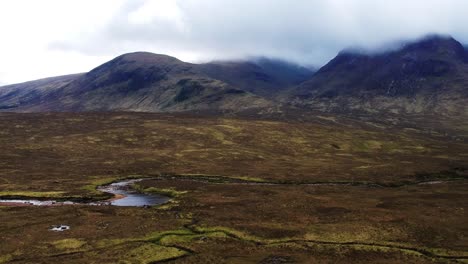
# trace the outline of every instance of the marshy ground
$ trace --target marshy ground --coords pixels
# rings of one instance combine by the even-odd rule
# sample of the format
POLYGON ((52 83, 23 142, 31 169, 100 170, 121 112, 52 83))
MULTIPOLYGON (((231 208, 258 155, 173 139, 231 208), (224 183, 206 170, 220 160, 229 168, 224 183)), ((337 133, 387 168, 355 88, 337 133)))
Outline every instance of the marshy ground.
POLYGON ((468 185, 466 168, 468 164, 467 123, 442 121, 435 126, 417 118, 395 122, 358 121, 324 116, 303 121, 266 120, 184 116, 180 115, 124 113, 104 114, 0 114, 0 195, 4 197, 42 197, 88 199, 104 199, 109 197, 95 190, 98 185, 125 178, 151 177, 134 185, 138 190, 165 194, 172 197, 171 203, 149 208, 81 205, 49 207, 22 207, 0 206, 0 262, 25 263, 149 263, 161 261, 172 263, 459 263, 468 263, 468 185), (60 224, 69 225, 72 229, 62 232, 50 232, 49 227, 60 224))

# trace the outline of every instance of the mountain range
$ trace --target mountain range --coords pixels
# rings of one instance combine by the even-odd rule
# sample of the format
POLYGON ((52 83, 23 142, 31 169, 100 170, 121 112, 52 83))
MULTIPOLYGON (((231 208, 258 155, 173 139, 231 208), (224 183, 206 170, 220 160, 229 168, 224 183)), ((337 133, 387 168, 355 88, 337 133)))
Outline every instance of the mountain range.
POLYGON ((316 71, 288 62, 265 58, 235 61, 218 61, 201 64, 188 63, 169 56, 143 52, 124 54, 86 73, 55 77, 0 87, 0 111, 27 112, 68 111, 131 111, 154 112, 231 112, 254 111, 258 113, 277 111, 287 108, 309 111, 378 113, 455 115, 468 116, 468 50, 452 37, 433 35, 403 45, 399 48, 388 51, 370 53, 350 50, 340 52, 334 59, 316 71))

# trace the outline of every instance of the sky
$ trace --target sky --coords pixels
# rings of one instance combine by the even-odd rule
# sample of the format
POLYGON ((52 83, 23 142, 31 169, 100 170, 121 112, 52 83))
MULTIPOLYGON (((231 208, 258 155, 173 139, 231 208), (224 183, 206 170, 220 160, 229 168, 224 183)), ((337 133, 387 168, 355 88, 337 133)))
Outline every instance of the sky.
POLYGON ((374 50, 399 41, 415 39, 428 34, 448 34, 463 43, 468 43, 467 17, 468 1, 462 0, 223 0, 1 0, 0 5, 0 85, 15 83, 47 77, 88 71, 120 54, 137 51, 146 51, 174 56, 182 60, 195 63, 213 60, 241 59, 256 56, 264 56, 287 60, 304 65, 322 66, 335 56, 342 49, 357 47, 374 50))

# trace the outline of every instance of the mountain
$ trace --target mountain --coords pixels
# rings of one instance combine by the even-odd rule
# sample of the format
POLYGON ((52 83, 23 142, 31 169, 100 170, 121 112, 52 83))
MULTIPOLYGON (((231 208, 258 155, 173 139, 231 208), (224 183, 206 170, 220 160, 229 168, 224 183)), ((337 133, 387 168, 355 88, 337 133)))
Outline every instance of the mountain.
POLYGON ((427 37, 414 42, 408 43, 396 50, 374 54, 368 54, 361 52, 346 51, 342 52, 317 72, 313 77, 297 86, 283 92, 279 97, 283 102, 291 102, 296 106, 325 111, 347 112, 351 111, 374 112, 407 113, 432 113, 448 115, 468 115, 468 56, 464 47, 452 37, 436 36, 427 37))
POLYGON ((459 42, 450 37, 434 35, 402 45, 399 49, 377 53, 368 53, 361 51, 343 51, 327 64, 314 73, 309 69, 285 61, 263 58, 257 58, 241 61, 218 61, 202 64, 187 63, 169 56, 143 52, 124 54, 86 73, 51 78, 19 84, 0 87, 0 111, 42 112, 47 111, 106 111, 189 112, 230 113, 238 112, 257 113, 277 113, 279 110, 301 116, 310 111, 323 111, 335 113, 369 113, 378 115, 379 113, 448 115, 468 116, 468 52, 459 42))
POLYGON ((148 112, 187 111, 241 111, 247 109, 264 109, 273 105, 270 101, 204 74, 200 69, 200 65, 186 63, 170 56, 141 52, 136 52, 120 56, 84 74, 71 76, 70 78, 60 77, 42 80, 0 88, 0 108, 16 111, 144 111, 148 112), (22 96, 13 100, 15 93, 22 96))
POLYGON ((268 98, 273 98, 277 93, 286 88, 297 85, 308 79, 313 75, 314 70, 281 60, 265 58, 255 58, 251 60, 239 61, 223 61, 215 62, 199 65, 202 72, 210 77, 221 80, 240 89, 268 98))
POLYGON ((50 94, 81 76, 83 74, 73 74, 75 75, 70 75, 47 78, 39 80, 5 86, 0 88, 0 110, 14 110, 24 105, 39 104, 46 100, 50 94))

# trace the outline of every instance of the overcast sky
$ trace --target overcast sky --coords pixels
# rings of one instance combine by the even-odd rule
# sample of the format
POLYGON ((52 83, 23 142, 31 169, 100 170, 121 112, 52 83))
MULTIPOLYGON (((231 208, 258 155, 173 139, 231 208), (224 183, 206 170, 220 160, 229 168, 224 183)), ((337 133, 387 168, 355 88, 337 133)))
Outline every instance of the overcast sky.
POLYGON ((358 46, 368 48, 380 47, 390 42, 417 38, 429 33, 450 34, 463 43, 468 43, 467 17, 468 1, 464 0, 39 0, 0 0, 0 85, 53 76, 87 71, 120 54, 135 51, 147 51, 171 55, 190 62, 198 62, 216 59, 229 59, 253 56, 267 56, 285 59, 308 65, 322 65, 335 56, 341 49, 358 46))

